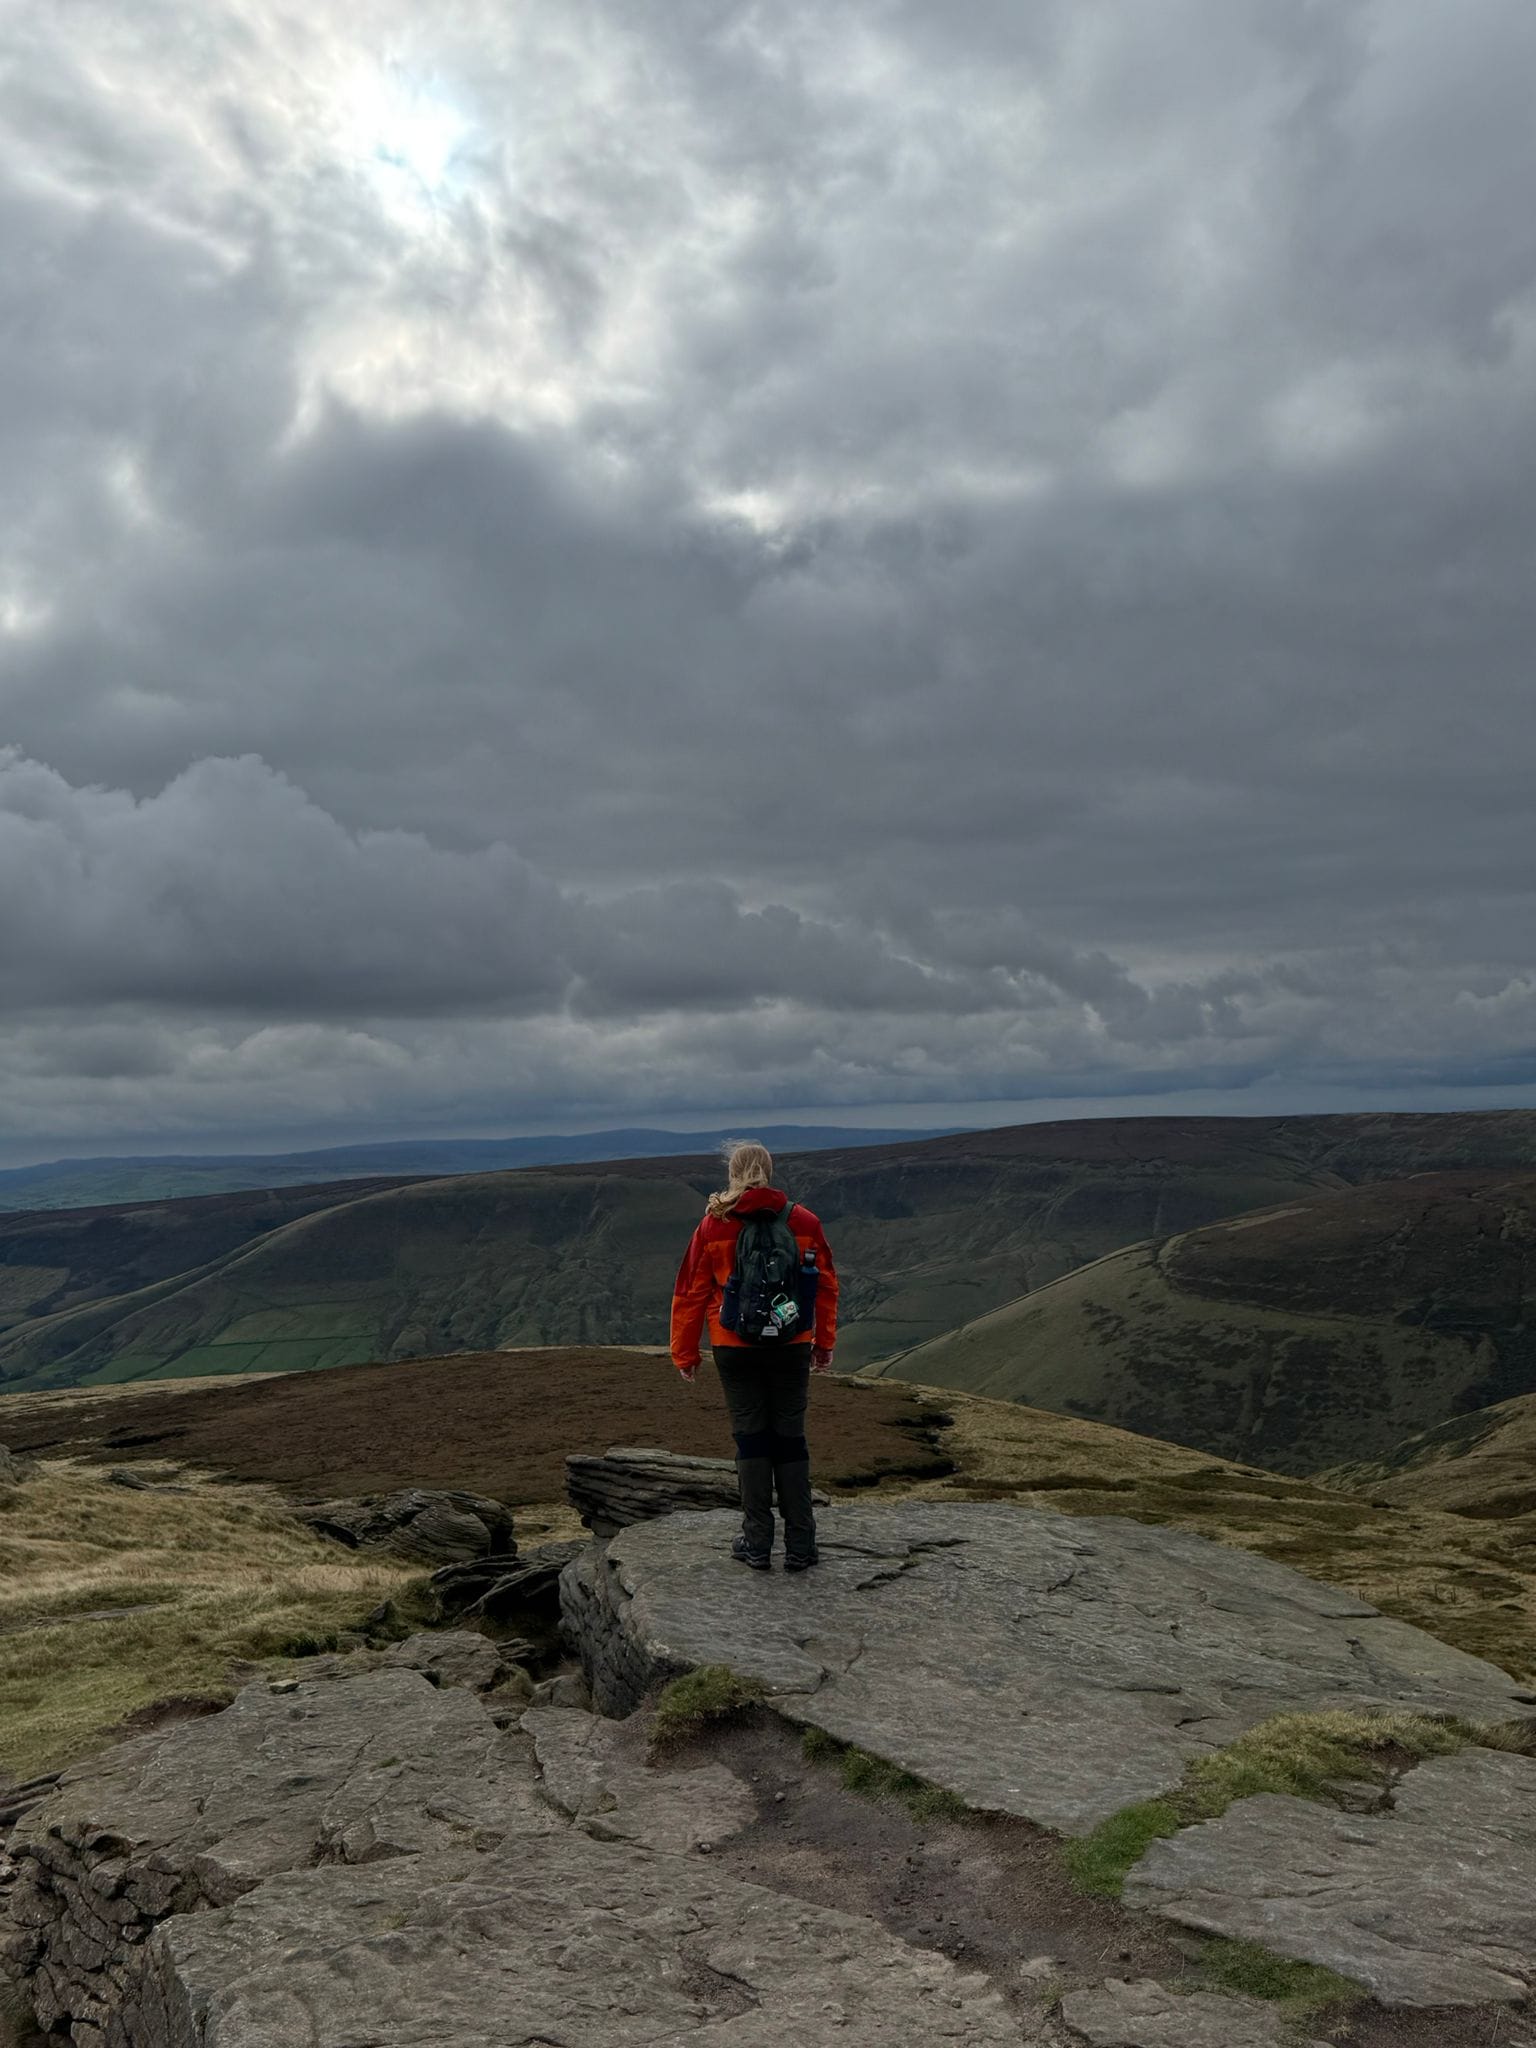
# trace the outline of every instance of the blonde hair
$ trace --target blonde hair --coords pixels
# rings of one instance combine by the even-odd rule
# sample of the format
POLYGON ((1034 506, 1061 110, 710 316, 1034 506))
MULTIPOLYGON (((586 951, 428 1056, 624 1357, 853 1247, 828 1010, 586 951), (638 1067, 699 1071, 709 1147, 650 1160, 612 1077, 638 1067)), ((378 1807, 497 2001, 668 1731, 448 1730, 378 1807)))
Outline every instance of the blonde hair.
POLYGON ((718 1218, 730 1213, 742 1194, 750 1187, 770 1186, 774 1163, 768 1149, 758 1141, 735 1141, 727 1149, 728 1188, 709 1195, 707 1203, 707 1213, 718 1218))

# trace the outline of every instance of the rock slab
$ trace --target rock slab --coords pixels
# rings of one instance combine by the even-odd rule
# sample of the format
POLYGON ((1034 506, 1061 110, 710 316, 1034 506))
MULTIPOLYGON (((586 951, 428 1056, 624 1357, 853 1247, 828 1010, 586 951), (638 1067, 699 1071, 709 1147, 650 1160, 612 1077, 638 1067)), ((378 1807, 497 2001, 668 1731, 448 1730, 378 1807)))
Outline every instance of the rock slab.
POLYGON ((759 2048, 782 2042, 843 2048, 910 2048, 915 2041, 1018 2048, 1021 2032, 993 1987, 933 1954, 909 1948, 871 1922, 796 1901, 682 1859, 566 1833, 482 1856, 281 1875, 226 1910, 175 1919, 150 1941, 147 2039, 179 2048, 355 2048, 355 2044, 452 2044, 452 2048, 502 2048, 538 2043, 583 2048, 759 2048))
POLYGON ((723 1765, 709 1764, 681 1771, 658 1772, 645 1761, 645 1731, 634 1726, 552 1706, 529 1708, 520 1725, 532 1737, 546 1795, 595 1839, 635 1842, 664 1853, 682 1854, 723 1841, 753 1821, 757 1805, 748 1786, 723 1765))
POLYGON ((444 1566, 432 1574, 431 1583, 441 1613, 450 1617, 508 1622, 531 1616, 553 1624, 559 1615, 559 1577, 565 1566, 586 1546, 582 1540, 545 1544, 523 1554, 493 1555, 444 1566))
POLYGON ((16 1876, 9 1908, 8 1961, 30 1984, 41 2026, 99 2026, 134 1997, 145 1936, 163 1917, 224 1906, 282 1870, 420 1856, 549 1832, 560 1823, 538 1791, 521 1739, 500 1733, 479 1701, 463 1690, 438 1690, 419 1674, 401 1669, 340 1681, 247 1687, 224 1713, 139 1737, 63 1774, 57 1786, 19 1821, 9 1845, 16 1876))
POLYGON ((1176 1994, 1151 1979, 1134 1982, 1108 1980, 1103 1986, 1067 1994, 1061 2002, 1062 2017, 1074 2040, 1092 2048, 1325 2048, 1325 2044, 1305 2041, 1277 2009, 1260 2001, 1207 1994, 1176 1994))
POLYGON ((1520 2001, 1536 1989, 1536 1758, 1471 1749, 1421 1764, 1400 1783, 1392 1810, 1372 1815, 1343 1814, 1312 1802, 1267 1795, 1239 1801, 1223 1817, 1154 1844, 1126 1881, 1126 1900, 1203 1931, 1257 1941, 1285 1956, 1326 1966, 1367 1986, 1383 2003, 1398 2006, 1520 2001))
POLYGON ((1380 1706, 1505 1720, 1536 1705, 1505 1673, 1381 1615, 1366 1603, 1265 1560, 1179 1531, 1110 1518, 1075 1518, 1006 1505, 910 1503, 834 1508, 821 1517, 821 1566, 800 1576, 743 1573, 727 1556, 734 1517, 716 1512, 634 1524, 568 1566, 561 1581, 565 1626, 603 1713, 627 1715, 651 1685, 692 1667, 720 1663, 761 1681, 779 1712, 870 1751, 951 1790, 973 1808, 1017 1815, 1068 1833, 1083 1833, 1121 1808, 1175 1787, 1189 1761, 1278 1712, 1380 1706))

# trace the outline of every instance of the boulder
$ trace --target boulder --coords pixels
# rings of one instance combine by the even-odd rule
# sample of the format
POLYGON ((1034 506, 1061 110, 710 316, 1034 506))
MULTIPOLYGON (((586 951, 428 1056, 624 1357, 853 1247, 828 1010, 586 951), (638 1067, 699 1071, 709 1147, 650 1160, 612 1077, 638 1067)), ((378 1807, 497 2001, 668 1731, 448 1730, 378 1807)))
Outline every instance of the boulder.
POLYGON ((566 1629, 604 1713, 626 1715, 651 1686, 687 1668, 721 1663, 760 1681, 780 1714, 872 1752, 948 1789, 974 1808, 1013 1814, 1068 1833, 1084 1833, 1121 1808, 1176 1787, 1188 1762, 1276 1713, 1334 1708, 1402 1708, 1502 1721, 1536 1704, 1507 1674, 1280 1565, 1176 1530, 1109 1518, 1075 1518, 1011 1505, 911 1503, 837 1507, 821 1516, 821 1565, 802 1575, 744 1573, 728 1558, 731 1514, 697 1514, 635 1524, 567 1567, 562 1582, 566 1629))
POLYGON ((419 1632, 378 1655, 380 1668, 417 1671, 436 1686, 459 1686, 476 1693, 489 1692, 501 1683, 515 1663, 502 1646, 471 1630, 419 1632))
POLYGON ((732 1461, 684 1455, 656 1449, 616 1447, 601 1455, 570 1456, 566 1462, 566 1494, 584 1524, 600 1538, 610 1536, 627 1525, 682 1510, 713 1509, 730 1505, 738 1499, 736 1472, 732 1461))
MULTIPOLYGON (((585 1525, 602 1539, 633 1523, 685 1511, 708 1510, 737 1505, 739 1495, 734 1461, 684 1455, 658 1449, 615 1447, 603 1455, 572 1456, 567 1459, 567 1495, 585 1525)), ((816 1500, 824 1503, 827 1496, 817 1493, 816 1500)))
POLYGON ((511 1513, 503 1504, 472 1493, 409 1488, 372 1501, 342 1500, 306 1504, 297 1511, 301 1520, 317 1532, 354 1547, 382 1547, 398 1555, 437 1564, 492 1555, 509 1558, 517 1553, 511 1513))
POLYGON ((579 1540, 544 1545, 524 1553, 498 1554, 445 1566, 433 1573, 431 1583, 441 1611, 447 1616, 506 1622, 532 1617, 553 1625, 559 1619, 559 1580, 562 1570, 586 1545, 579 1540))
POLYGON ((1400 1781, 1391 1810, 1373 1815, 1346 1814, 1310 1801, 1266 1795, 1238 1801, 1224 1816, 1154 1844, 1126 1881, 1126 1900, 1202 1931, 1258 1941, 1279 1954, 1328 1967, 1367 1986, 1383 2003, 1397 2007, 1525 2000, 1536 1986, 1536 1758, 1470 1749, 1421 1764, 1400 1781))
POLYGON ((0 1485, 18 1484, 31 1476, 36 1469, 33 1461, 10 1451, 4 1445, 0 1445, 0 1485))
POLYGON ((108 1472, 108 1483, 133 1491, 172 1493, 184 1494, 191 1491, 190 1487, 167 1481, 153 1480, 130 1468, 118 1468, 108 1472))

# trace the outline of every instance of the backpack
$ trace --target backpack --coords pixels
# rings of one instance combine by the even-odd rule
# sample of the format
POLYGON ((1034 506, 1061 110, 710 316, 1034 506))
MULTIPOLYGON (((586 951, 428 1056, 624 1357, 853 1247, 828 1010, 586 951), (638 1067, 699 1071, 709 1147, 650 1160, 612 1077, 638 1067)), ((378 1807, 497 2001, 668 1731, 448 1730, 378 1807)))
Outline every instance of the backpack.
POLYGON ((738 1236, 734 1269, 724 1288, 718 1316, 722 1325, 751 1343, 767 1342, 799 1336, 804 1322, 805 1281, 798 1244, 788 1223, 794 1202, 786 1196, 783 1209, 776 1213, 760 1211, 744 1220, 738 1236))

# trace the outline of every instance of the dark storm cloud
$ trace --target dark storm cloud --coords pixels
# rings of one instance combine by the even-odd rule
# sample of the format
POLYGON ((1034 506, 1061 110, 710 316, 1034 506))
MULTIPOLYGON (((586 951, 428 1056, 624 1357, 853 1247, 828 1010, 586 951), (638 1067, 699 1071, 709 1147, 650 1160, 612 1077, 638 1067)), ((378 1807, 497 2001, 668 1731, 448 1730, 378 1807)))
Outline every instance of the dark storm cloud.
POLYGON ((1530 946, 1536 246, 1526 105, 1536 19, 1519 0, 1345 0, 1278 11, 1256 0, 769 9, 710 0, 501 9, 283 12, 224 0, 190 37, 178 6, 14 19, 0 157, 0 707, 0 1061, 13 1129, 44 1132, 376 1117, 593 1114, 720 1102, 909 1101, 1222 1087, 1523 1080, 1536 1029, 1530 946))

